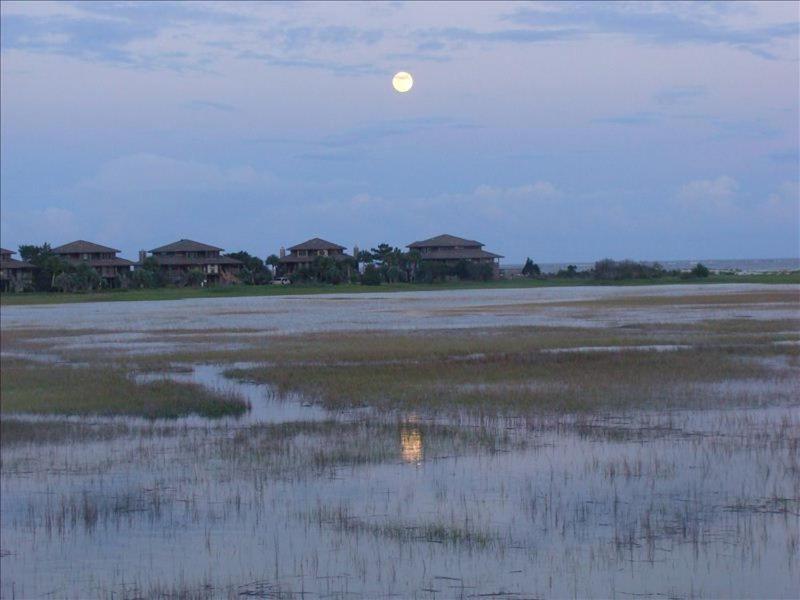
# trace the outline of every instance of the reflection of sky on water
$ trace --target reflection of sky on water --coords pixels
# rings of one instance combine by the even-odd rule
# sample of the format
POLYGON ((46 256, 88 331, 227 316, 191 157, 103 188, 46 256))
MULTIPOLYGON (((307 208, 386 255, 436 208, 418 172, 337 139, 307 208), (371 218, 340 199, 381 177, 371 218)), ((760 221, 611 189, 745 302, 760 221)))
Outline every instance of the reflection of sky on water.
MULTIPOLYGON (((3 450, 2 495, 2 596, 36 596, 106 596, 125 585, 129 592, 180 578, 197 585, 234 583, 237 595, 259 582, 313 595, 410 596, 435 588, 441 597, 505 592, 533 596, 692 595, 710 597, 790 597, 796 592, 798 511, 796 501, 783 513, 776 498, 796 498, 795 452, 789 443, 800 421, 798 408, 680 412, 637 418, 587 419, 585 423, 550 429, 521 421, 513 434, 528 437, 530 447, 509 452, 443 451, 441 447, 415 461, 417 469, 391 459, 386 464, 341 467, 317 477, 307 473, 268 477, 245 457, 209 460, 205 454, 221 439, 241 429, 190 427, 177 436, 129 437, 80 445, 23 446, 3 450), (322 505, 370 525, 398 524, 401 528, 433 524, 482 532, 489 540, 487 546, 399 540, 366 531, 354 533, 309 516, 322 505), (85 514, 84 497, 98 504, 100 515, 85 514)), ((422 439, 415 424, 400 423, 400 453, 421 451, 422 439)))
POLYGON ((3 329, 16 328, 96 329, 98 322, 108 323, 124 333, 100 336, 93 342, 99 345, 137 342, 125 332, 136 331, 242 329, 250 336, 253 329, 276 334, 315 331, 361 329, 403 329, 454 328, 520 325, 602 326, 641 322, 692 322, 713 318, 747 317, 761 319, 797 317, 799 311, 765 305, 756 310, 748 310, 740 306, 719 307, 649 306, 623 308, 544 306, 539 310, 517 314, 483 312, 479 314, 448 314, 440 311, 470 307, 617 298, 645 295, 663 296, 734 292, 764 289, 772 290, 797 289, 797 286, 763 286, 744 284, 725 285, 665 285, 651 286, 452 290, 427 292, 343 294, 306 296, 211 298, 171 301, 85 303, 77 304, 0 307, 3 329))
MULTIPOLYGON (((169 377, 239 394, 251 401, 252 411, 242 418, 209 422, 195 417, 170 422, 178 433, 142 437, 132 436, 83 444, 3 447, 0 481, 1 596, 105 596, 124 587, 132 597, 179 577, 191 585, 233 585, 231 596, 281 589, 317 595, 368 597, 436 594, 442 597, 505 593, 529 596, 793 596, 800 585, 797 556, 800 547, 796 436, 800 423, 799 408, 739 409, 602 417, 557 428, 521 418, 494 423, 527 440, 528 447, 500 452, 445 448, 423 429, 420 415, 383 414, 383 423, 398 423, 387 442, 387 463, 333 468, 320 476, 288 471, 272 477, 245 456, 216 457, 212 449, 253 424, 359 418, 356 412, 335 415, 293 397, 276 398, 268 386, 225 380, 218 365, 199 365, 169 377), (487 535, 486 547, 423 541, 401 541, 369 532, 350 533, 310 516, 323 505, 368 525, 468 527, 487 535), (101 514, 94 516, 84 498, 96 503, 101 514)), ((526 315, 459 315, 431 317, 431 309, 647 294, 708 293, 705 286, 660 286, 647 289, 596 288, 456 291, 319 297, 206 299, 195 301, 90 304, 36 307, 2 307, 2 327, 93 328, 99 316, 127 331, 62 340, 117 349, 141 343, 140 351, 160 349, 134 330, 237 328, 285 332, 333 329, 488 326, 526 323, 596 325, 653 320, 695 320, 743 313, 742 307, 685 310, 679 307, 592 311, 554 308, 526 315), (221 308, 243 311, 222 315, 221 308)), ((723 394, 765 392, 762 382, 718 384, 723 394)), ((753 311, 755 318, 778 318, 782 310, 753 311)), ((462 415, 462 429, 487 424, 462 415)), ((716 286, 714 290, 742 291, 752 286, 716 286)), ((331 450, 319 445, 319 457, 331 450)))

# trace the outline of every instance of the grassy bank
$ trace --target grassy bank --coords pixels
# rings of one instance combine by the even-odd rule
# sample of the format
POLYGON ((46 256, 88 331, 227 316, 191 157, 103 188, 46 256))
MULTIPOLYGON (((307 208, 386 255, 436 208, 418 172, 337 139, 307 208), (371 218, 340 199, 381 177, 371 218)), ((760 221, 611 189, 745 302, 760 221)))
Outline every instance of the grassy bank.
POLYGON ((3 360, 0 382, 0 412, 4 415, 15 413, 112 416, 123 415, 152 418, 173 418, 194 414, 209 417, 217 417, 242 414, 248 410, 248 404, 239 398, 215 394, 199 386, 164 380, 137 384, 123 369, 108 367, 95 368, 29 364, 25 361, 3 360))
POLYGON ((800 271, 784 274, 725 275, 715 275, 700 279, 683 279, 675 277, 614 281, 603 281, 584 279, 564 278, 500 280, 485 282, 455 282, 424 284, 386 284, 378 286, 366 286, 350 284, 334 285, 305 285, 275 286, 271 285, 255 286, 237 286, 210 288, 172 288, 129 290, 112 290, 90 293, 28 293, 0 295, 0 305, 50 304, 84 302, 174 300, 186 299, 225 297, 302 295, 341 293, 360 293, 489 289, 508 289, 577 286, 629 286, 685 284, 755 283, 762 284, 800 284, 800 271))

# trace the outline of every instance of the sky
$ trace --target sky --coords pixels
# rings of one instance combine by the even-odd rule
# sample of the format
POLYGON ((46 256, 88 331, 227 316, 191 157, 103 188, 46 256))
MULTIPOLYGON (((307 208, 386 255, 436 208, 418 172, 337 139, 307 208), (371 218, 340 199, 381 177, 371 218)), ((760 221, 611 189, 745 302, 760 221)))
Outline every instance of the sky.
POLYGON ((1 32, 0 243, 11 250, 24 243, 62 244, 80 238, 120 248, 125 258, 184 237, 263 257, 316 235, 348 247, 372 248, 382 241, 399 247, 443 232, 478 240, 513 264, 529 256, 540 262, 591 261, 605 257, 647 260, 800 257, 798 6, 797 2, 671 3, 348 3, 2 2, 1 32), (404 95, 392 90, 391 76, 402 69, 414 75, 414 88, 404 95))

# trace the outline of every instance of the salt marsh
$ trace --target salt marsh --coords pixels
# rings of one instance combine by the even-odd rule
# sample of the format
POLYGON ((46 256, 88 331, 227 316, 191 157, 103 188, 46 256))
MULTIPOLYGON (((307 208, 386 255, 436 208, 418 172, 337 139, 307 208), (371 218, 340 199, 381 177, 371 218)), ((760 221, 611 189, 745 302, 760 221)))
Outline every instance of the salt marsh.
POLYGON ((2 597, 398 597, 407 598, 643 596, 690 597, 794 597, 800 585, 800 351, 800 290, 793 286, 662 286, 651 288, 566 288, 292 298, 237 298, 187 301, 2 307, 3 377, 0 496, 2 597), (55 368, 74 369, 76 386, 84 370, 127 375, 126 393, 140 397, 155 382, 201 390, 205 401, 238 399, 249 406, 244 413, 208 417, 191 411, 168 419, 127 412, 128 403, 112 388, 90 386, 80 405, 117 407, 118 411, 72 410, 70 391, 61 391, 60 413, 42 409, 38 396, 59 394, 58 385, 40 375, 40 394, 20 395, 34 375, 55 368))

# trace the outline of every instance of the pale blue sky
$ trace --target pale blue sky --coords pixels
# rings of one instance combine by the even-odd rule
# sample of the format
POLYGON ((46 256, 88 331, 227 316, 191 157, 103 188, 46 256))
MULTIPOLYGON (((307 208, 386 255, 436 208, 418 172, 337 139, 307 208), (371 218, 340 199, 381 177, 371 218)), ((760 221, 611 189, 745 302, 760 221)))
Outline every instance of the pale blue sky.
POLYGON ((798 3, 367 3, 2 3, 2 246, 87 239, 120 247, 125 256, 185 237, 263 256, 312 236, 367 248, 385 240, 397 246, 443 232, 479 239, 514 263, 529 255, 540 261, 586 261, 603 257, 649 259, 784 257, 799 255, 798 178, 798 3), (414 90, 402 96, 391 89, 391 75, 400 69, 415 77, 414 90))

